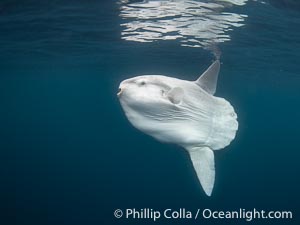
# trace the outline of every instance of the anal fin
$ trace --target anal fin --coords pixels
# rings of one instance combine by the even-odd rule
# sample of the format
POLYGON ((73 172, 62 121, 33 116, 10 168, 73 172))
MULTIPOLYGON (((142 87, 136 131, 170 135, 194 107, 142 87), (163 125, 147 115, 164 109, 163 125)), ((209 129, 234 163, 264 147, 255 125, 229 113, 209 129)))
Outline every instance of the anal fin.
POLYGON ((190 155, 190 157, 197 175, 200 182, 205 192, 210 197, 214 186, 215 176, 215 171, 214 154, 212 150, 208 147, 192 147, 194 148, 189 148, 187 149, 190 155))

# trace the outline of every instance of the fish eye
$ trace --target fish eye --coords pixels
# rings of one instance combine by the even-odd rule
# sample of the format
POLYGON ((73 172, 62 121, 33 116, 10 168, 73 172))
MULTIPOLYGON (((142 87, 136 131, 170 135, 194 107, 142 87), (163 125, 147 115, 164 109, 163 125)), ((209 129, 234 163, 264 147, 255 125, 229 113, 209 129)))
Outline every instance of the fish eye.
POLYGON ((140 84, 142 86, 143 86, 147 83, 145 81, 141 81, 140 84))

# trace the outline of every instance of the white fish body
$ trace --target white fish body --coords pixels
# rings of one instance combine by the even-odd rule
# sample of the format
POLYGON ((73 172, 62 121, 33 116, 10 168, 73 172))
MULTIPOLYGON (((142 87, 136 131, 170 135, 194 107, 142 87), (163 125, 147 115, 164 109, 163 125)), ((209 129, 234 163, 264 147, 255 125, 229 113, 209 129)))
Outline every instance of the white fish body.
POLYGON ((238 128, 237 116, 233 108, 229 102, 222 98, 212 96, 215 92, 220 65, 219 59, 217 60, 195 81, 188 81, 160 75, 148 75, 140 76, 125 80, 120 85, 118 96, 122 107, 128 119, 132 124, 136 128, 160 141, 177 144, 186 149, 189 153, 199 180, 206 194, 210 196, 213 189, 215 176, 214 155, 212 150, 218 150, 227 146, 235 137, 236 132, 238 128))

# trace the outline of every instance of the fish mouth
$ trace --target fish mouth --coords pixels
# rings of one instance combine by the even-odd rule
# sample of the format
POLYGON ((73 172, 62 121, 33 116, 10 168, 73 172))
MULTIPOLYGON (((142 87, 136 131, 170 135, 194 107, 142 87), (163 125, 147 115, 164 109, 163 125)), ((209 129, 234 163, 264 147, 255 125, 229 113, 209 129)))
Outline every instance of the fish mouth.
POLYGON ((123 89, 119 88, 118 91, 117 96, 120 97, 123 91, 123 89))

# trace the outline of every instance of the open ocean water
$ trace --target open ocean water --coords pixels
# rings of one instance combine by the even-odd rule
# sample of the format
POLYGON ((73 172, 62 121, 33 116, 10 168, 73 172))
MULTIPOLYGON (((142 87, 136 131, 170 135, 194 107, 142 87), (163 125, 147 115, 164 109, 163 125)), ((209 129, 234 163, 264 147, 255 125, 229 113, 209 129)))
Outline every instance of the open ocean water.
POLYGON ((113 214, 116 209, 135 208, 139 210, 145 208, 157 210, 186 208, 194 213, 198 208, 225 211, 244 209, 293 211, 293 219, 258 219, 248 222, 244 219, 159 219, 155 224, 299 224, 300 208, 300 146, 300 4, 297 0, 259 1, 195 1, 159 1, 82 1, 53 0, 49 1, 33 1, 1 0, 0 5, 0 153, 0 195, 1 199, 0 224, 59 225, 152 224, 153 219, 116 219, 113 214), (216 170, 216 181, 212 196, 207 197, 200 186, 187 153, 175 145, 161 143, 133 128, 124 115, 116 95, 121 80, 141 74, 161 74, 194 81, 211 63, 214 57, 209 47, 211 41, 216 43, 222 52, 220 73, 216 96, 224 97, 233 105, 238 116, 239 128, 236 138, 223 150, 215 152, 216 170))

